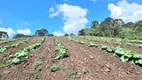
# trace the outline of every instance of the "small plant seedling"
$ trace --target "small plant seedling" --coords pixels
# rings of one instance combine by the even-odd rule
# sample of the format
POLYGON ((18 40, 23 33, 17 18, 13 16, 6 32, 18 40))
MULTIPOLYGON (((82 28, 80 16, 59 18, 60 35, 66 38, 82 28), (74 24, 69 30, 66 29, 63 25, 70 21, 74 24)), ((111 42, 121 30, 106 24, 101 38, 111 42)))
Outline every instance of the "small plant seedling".
POLYGON ((33 66, 37 67, 38 66, 42 64, 42 61, 37 61, 33 63, 33 66))
POLYGON ((53 65, 49 67, 50 71, 55 72, 61 69, 61 66, 58 64, 53 64, 53 65))
POLYGON ((33 75, 35 79, 37 79, 39 75, 40 71, 38 70, 37 70, 33 72, 33 75))
POLYGON ((5 74, 7 74, 11 72, 12 71, 6 71, 6 70, 2 72, 5 74))
POLYGON ((5 64, 0 64, 0 68, 5 66, 5 64))
POLYGON ((65 68, 63 69, 66 74, 68 77, 68 78, 75 79, 77 72, 77 70, 71 70, 67 68, 65 68))

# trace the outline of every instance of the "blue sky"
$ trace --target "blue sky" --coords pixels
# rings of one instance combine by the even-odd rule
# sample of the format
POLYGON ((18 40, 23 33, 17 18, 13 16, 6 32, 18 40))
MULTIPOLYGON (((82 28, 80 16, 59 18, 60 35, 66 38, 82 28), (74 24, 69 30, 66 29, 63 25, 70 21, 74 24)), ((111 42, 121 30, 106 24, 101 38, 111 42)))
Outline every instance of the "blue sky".
POLYGON ((80 0, 82 1, 76 0, 0 0, 0 30, 8 32, 9 36, 13 36, 17 33, 22 33, 28 35, 33 35, 37 29, 45 28, 50 32, 48 33, 52 33, 56 35, 62 35, 66 33, 73 33, 77 34, 77 31, 83 28, 85 28, 90 27, 91 23, 93 20, 97 20, 100 22, 105 19, 105 18, 110 16, 114 18, 121 18, 126 22, 132 21, 133 22, 142 19, 142 1, 140 0, 80 0))

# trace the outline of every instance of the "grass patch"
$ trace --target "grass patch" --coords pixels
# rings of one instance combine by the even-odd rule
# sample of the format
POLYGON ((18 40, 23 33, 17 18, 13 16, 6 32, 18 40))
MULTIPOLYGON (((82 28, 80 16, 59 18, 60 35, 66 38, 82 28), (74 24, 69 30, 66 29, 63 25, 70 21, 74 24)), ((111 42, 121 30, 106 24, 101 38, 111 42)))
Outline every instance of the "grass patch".
POLYGON ((37 69, 39 70, 35 70, 32 74, 36 80, 37 78, 38 80, 39 75, 41 71, 41 69, 37 69))
POLYGON ((11 72, 12 71, 5 71, 7 70, 3 71, 3 74, 7 74, 11 72))
POLYGON ((59 70, 63 70, 67 76, 67 77, 71 79, 75 79, 76 75, 78 71, 74 69, 75 70, 71 69, 70 69, 61 65, 57 64, 54 64, 49 67, 50 71, 55 72, 59 70))
POLYGON ((61 65, 57 64, 54 64, 49 67, 50 71, 55 72, 61 69, 62 68, 61 65))
POLYGON ((64 71, 68 77, 68 78, 75 79, 77 72, 77 70, 72 70, 67 68, 63 68, 64 71))
POLYGON ((42 64, 42 61, 37 61, 33 63, 33 66, 37 67, 38 66, 42 64))
POLYGON ((0 64, 0 68, 3 67, 5 67, 5 64, 0 64))
POLYGON ((11 72, 11 71, 4 70, 1 74, 0 72, 0 78, 7 74, 11 72))

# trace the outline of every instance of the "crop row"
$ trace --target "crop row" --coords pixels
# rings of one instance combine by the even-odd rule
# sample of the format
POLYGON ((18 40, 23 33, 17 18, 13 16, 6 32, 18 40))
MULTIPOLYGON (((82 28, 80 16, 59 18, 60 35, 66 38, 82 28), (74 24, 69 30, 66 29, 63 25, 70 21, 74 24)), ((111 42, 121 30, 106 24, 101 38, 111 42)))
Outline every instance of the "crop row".
POLYGON ((20 39, 11 39, 9 40, 5 40, 0 42, 0 44, 4 44, 9 42, 13 42, 18 40, 20 39))
POLYGON ((0 53, 1 53, 7 50, 7 49, 16 47, 20 45, 28 42, 30 38, 28 38, 28 39, 20 41, 20 42, 10 45, 5 46, 0 48, 0 53))
POLYGON ((93 42, 86 42, 78 40, 74 39, 76 38, 70 37, 66 37, 70 40, 75 41, 81 44, 88 45, 86 46, 93 47, 97 47, 101 49, 102 50, 106 50, 108 52, 112 53, 116 56, 119 57, 122 62, 132 61, 134 63, 140 65, 142 65, 142 54, 139 54, 132 50, 126 49, 127 48, 122 48, 118 46, 119 47, 113 47, 101 44, 97 44, 93 42))
POLYGON ((106 40, 107 42, 114 41, 118 44, 124 44, 132 46, 136 46, 140 48, 142 48, 142 41, 140 40, 133 40, 121 39, 117 38, 119 39, 115 38, 108 38, 98 37, 94 37, 90 36, 92 37, 86 36, 81 36, 81 38, 85 38, 91 40, 95 40, 99 41, 100 40, 106 40), (134 43, 136 44, 133 44, 134 43))
POLYGON ((9 60, 7 66, 9 66, 20 63, 21 62, 24 60, 24 57, 29 56, 31 55, 30 51, 34 50, 40 46, 41 46, 41 44, 45 41, 46 37, 43 37, 42 40, 41 40, 34 44, 27 47, 22 50, 19 51, 12 55, 10 55, 10 59, 11 58, 13 59, 9 60))
POLYGON ((101 40, 113 41, 124 42, 137 43, 142 43, 142 40, 131 40, 127 39, 115 38, 106 37, 102 37, 90 36, 80 36, 85 38, 87 38, 85 37, 92 39, 90 38, 94 39, 101 40))
POLYGON ((68 56, 68 52, 67 47, 66 49, 64 45, 63 47, 63 45, 59 39, 56 39, 56 50, 58 53, 56 57, 54 58, 56 59, 60 59, 68 56))

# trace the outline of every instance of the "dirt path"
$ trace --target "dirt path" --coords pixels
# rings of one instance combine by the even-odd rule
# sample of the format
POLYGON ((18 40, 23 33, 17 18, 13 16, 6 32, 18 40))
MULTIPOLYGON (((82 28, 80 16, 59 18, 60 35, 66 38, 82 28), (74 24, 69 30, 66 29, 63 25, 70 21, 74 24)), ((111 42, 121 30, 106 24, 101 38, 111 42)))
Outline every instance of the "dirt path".
POLYGON ((30 52, 32 53, 32 57, 31 57, 21 64, 17 65, 13 68, 10 69, 12 72, 2 78, 4 80, 35 80, 36 77, 37 79, 38 80, 65 80, 65 76, 63 72, 64 71, 58 71, 55 73, 51 72, 48 68, 50 66, 54 63, 53 61, 55 57, 55 41, 53 37, 48 37, 50 38, 47 38, 43 44, 38 49, 33 51, 34 52, 30 52), (35 65, 35 63, 38 63, 36 62, 40 62, 40 65, 35 65), (37 76, 33 73, 38 72, 38 75, 37 76))
POLYGON ((96 42, 94 43, 102 44, 114 47, 121 46, 119 47, 125 48, 136 51, 137 53, 141 53, 142 55, 142 48, 138 48, 137 46, 127 46, 123 44, 118 44, 114 42, 108 42, 101 40, 102 41, 98 41, 94 40, 96 41, 92 40, 89 40, 84 38, 76 37, 76 39, 85 41, 89 42, 87 41, 92 42, 96 42))
POLYGON ((30 45, 35 43, 40 40, 41 40, 41 37, 33 37, 35 38, 31 38, 28 42, 29 43, 25 43, 17 47, 13 48, 11 48, 2 53, 0 53, 0 63, 6 63, 6 62, 9 58, 10 55, 20 50, 24 49, 24 48, 29 46, 30 45))
POLYGON ((60 61, 60 65, 61 64, 78 70, 75 80, 141 80, 142 78, 142 67, 140 67, 136 65, 129 63, 123 63, 117 58, 113 56, 113 54, 108 53, 104 51, 100 51, 98 48, 92 47, 88 47, 84 45, 82 45, 78 43, 71 41, 68 40, 63 38, 60 38, 64 44, 68 49, 70 54, 70 57, 63 59, 60 61))

